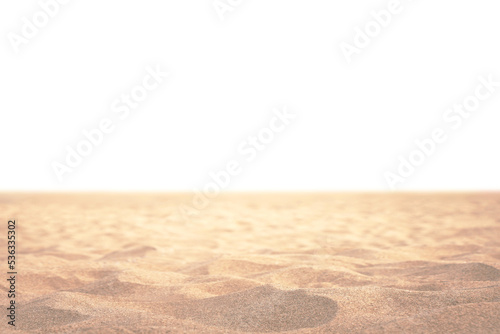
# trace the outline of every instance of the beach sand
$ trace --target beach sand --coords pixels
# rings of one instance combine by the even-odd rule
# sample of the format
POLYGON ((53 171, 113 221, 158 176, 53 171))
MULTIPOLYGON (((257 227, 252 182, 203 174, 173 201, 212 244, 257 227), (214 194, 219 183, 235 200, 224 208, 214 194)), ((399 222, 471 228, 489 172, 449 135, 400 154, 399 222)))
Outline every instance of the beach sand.
MULTIPOLYGON (((0 194, 0 213, 4 228, 0 243, 6 261, 7 220, 15 217, 17 234, 16 333, 331 333, 500 333, 500 193, 408 194, 278 194, 225 194, 211 199, 209 205, 195 216, 186 217, 179 213, 179 206, 193 202, 191 194, 0 194)), ((10 332, 6 316, 8 282, 4 279, 1 284, 3 317, 0 333, 10 332)), ((8 271, 5 260, 3 272, 8 271)))

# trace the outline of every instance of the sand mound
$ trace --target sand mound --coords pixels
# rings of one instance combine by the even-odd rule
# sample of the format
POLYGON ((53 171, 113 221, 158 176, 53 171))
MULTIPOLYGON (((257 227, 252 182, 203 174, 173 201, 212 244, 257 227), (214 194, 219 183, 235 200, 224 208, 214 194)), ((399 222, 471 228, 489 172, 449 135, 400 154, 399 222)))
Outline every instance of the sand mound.
POLYGON ((130 249, 126 249, 118 251, 114 251, 102 257, 100 260, 105 261, 116 260, 114 261, 123 260, 128 260, 132 258, 139 257, 143 257, 150 252, 153 252, 157 250, 153 247, 145 246, 141 246, 143 247, 133 247, 130 249))
POLYGON ((414 275, 421 276, 431 276, 435 275, 439 277, 439 279, 454 280, 477 281, 498 281, 500 278, 500 270, 488 265, 480 263, 464 263, 460 264, 447 264, 434 266, 421 270, 415 272, 414 275))
POLYGON ((171 307, 176 318, 187 318, 207 325, 219 327, 226 327, 247 332, 251 331, 266 332, 277 332, 307 328, 313 328, 329 322, 333 319, 337 311, 337 306, 336 302, 328 298, 317 296, 312 296, 301 290, 285 291, 279 290, 270 286, 263 286, 224 296, 205 299, 176 304, 171 307))
POLYGON ((55 306, 52 298, 40 298, 24 305, 19 306, 18 314, 21 314, 20 318, 16 327, 23 330, 32 330, 36 329, 47 330, 54 327, 80 322, 89 318, 90 317, 77 310, 66 309, 55 306))
POLYGON ((498 281, 500 278, 500 271, 492 266, 481 263, 459 263, 441 264, 426 262, 404 262, 399 263, 380 265, 364 268, 360 271, 366 275, 402 276, 431 277, 436 280, 478 281, 498 281))

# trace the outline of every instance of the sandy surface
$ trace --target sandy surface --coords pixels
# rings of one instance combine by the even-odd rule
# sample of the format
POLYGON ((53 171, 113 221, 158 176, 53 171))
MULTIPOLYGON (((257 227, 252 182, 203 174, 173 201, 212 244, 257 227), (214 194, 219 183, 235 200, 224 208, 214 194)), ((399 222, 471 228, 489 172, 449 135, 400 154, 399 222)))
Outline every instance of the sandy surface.
MULTIPOLYGON (((213 199, 209 207, 187 221, 179 214, 178 205, 191 202, 191 195, 65 195, 1 194, 0 213, 4 228, 0 243, 0 249, 6 250, 6 227, 8 218, 16 218, 18 239, 17 333, 241 333, 246 332, 337 333, 500 333, 500 194, 450 194, 362 195, 309 194, 225 195, 213 199)), ((2 279, 2 309, 7 302, 7 282, 2 279)), ((8 332, 5 314, 0 327, 0 332, 8 332)))

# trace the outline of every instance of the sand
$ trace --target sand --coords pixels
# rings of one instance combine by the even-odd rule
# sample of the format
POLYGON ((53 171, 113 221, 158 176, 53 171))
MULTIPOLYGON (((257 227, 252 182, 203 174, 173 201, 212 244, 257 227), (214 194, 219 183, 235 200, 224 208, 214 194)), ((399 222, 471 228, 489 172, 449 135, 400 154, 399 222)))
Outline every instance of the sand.
MULTIPOLYGON (((179 213, 178 206, 192 201, 189 194, 0 194, 0 213, 4 228, 0 243, 6 258, 7 219, 16 218, 18 241, 16 333, 421 333, 500 333, 500 194, 227 194, 212 199, 208 207, 186 221, 179 213)), ((7 304, 7 281, 2 279, 2 307, 7 304)), ((4 314, 0 330, 3 334, 10 331, 4 314)))

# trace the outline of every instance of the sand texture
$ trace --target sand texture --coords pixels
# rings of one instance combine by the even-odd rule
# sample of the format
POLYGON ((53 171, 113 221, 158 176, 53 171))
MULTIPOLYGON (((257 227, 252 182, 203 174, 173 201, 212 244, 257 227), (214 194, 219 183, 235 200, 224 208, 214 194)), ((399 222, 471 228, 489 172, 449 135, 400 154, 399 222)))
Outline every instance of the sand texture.
MULTIPOLYGON (((4 229, 0 236, 0 247, 6 260, 7 219, 16 218, 18 240, 17 249, 17 333, 382 333, 500 333, 500 194, 226 194, 212 199, 208 207, 187 220, 179 212, 178 205, 191 203, 192 195, 183 194, 0 194, 0 215, 4 229)), ((2 278, 2 310, 7 302, 8 283, 2 278)), ((10 333, 6 318, 3 314, 0 332, 10 333)), ((2 272, 8 271, 4 260, 2 272)))

